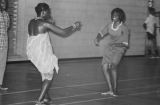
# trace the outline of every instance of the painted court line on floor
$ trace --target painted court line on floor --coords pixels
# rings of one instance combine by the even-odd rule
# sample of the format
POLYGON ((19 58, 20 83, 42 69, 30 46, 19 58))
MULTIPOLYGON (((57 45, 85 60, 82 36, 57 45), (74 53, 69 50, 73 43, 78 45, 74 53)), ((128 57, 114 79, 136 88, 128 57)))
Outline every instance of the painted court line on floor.
MULTIPOLYGON (((117 97, 107 97, 103 98, 99 98, 93 99, 82 101, 77 101, 68 103, 58 104, 61 105, 70 105, 74 104, 85 103, 94 101, 98 101, 108 99, 115 98, 117 97)), ((131 94, 123 95, 117 96, 120 97, 131 96, 142 95, 154 93, 157 91, 150 91, 148 92, 135 93, 131 94)), ((28 103, 33 103, 36 101, 28 101, 26 102, 22 102, 18 103, 8 104, 9 105, 22 105, 28 103)), ((97 91, 96 94, 98 93, 97 91)), ((87 95, 86 93, 85 96, 87 95)), ((93 92, 92 94, 94 94, 93 92)))
MULTIPOLYGON (((50 88, 50 90, 57 89, 67 88, 78 87, 86 86, 93 85, 101 85, 106 83, 104 82, 98 82, 94 83, 89 83, 74 85, 66 86, 60 87, 56 87, 50 88)), ((40 91, 40 89, 31 89, 33 90, 20 91, 14 92, 10 92, 2 94, 0 94, 1 95, 6 95, 13 94, 17 94, 29 92, 40 91)), ((133 79, 123 80, 119 80, 120 82, 127 81, 132 81, 139 80, 150 79, 155 78, 153 79, 159 78, 160 78, 160 77, 153 77, 151 78, 143 78, 133 79)))

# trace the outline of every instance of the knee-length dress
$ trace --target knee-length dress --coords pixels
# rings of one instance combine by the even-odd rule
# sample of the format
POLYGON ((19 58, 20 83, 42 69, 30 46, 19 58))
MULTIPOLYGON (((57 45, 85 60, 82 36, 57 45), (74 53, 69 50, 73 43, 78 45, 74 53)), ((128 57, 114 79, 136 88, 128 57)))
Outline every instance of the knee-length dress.
POLYGON ((54 72, 54 68, 58 73, 59 68, 58 65, 58 58, 54 55, 50 41, 49 34, 47 33, 43 33, 45 34, 39 34, 35 36, 28 36, 27 43, 27 54, 28 58, 36 67, 41 74, 42 76, 42 80, 46 79, 51 80, 54 72))
POLYGON ((107 63, 115 64, 115 65, 119 64, 120 61, 122 57, 126 50, 126 48, 124 47, 117 47, 112 44, 117 43, 129 43, 129 31, 126 25, 124 24, 121 25, 117 30, 113 30, 112 28, 112 24, 108 24, 110 25, 107 25, 100 31, 102 36, 103 35, 104 35, 108 33, 108 36, 104 38, 102 42, 104 43, 102 44, 101 45, 101 46, 103 50, 103 57, 102 64, 109 64, 107 63))
POLYGON ((6 65, 8 50, 8 34, 7 34, 10 22, 9 14, 5 11, 1 11, 0 14, 0 85, 4 84, 3 83, 4 74, 6 69, 6 65))

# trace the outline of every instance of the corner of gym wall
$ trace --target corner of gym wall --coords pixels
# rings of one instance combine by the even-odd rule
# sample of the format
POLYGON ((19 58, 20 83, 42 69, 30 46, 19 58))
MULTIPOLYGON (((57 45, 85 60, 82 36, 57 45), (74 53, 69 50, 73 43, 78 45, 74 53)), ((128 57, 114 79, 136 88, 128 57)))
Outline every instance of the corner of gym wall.
POLYGON ((94 46, 93 40, 96 36, 99 30, 109 21, 110 21, 110 13, 113 8, 117 7, 121 8, 125 11, 127 18, 127 23, 130 29, 131 29, 130 48, 127 52, 127 55, 143 55, 144 53, 145 39, 145 33, 143 29, 142 25, 146 16, 146 12, 147 2, 146 0, 19 0, 18 15, 18 21, 17 44, 17 54, 22 56, 22 57, 26 58, 26 47, 27 31, 27 27, 29 20, 35 17, 35 13, 34 8, 38 2, 48 2, 52 10, 53 16, 55 18, 56 22, 57 25, 63 28, 67 27, 74 23, 76 21, 81 21, 83 25, 82 30, 67 38, 63 39, 51 34, 51 39, 56 55, 60 58, 71 58, 92 57, 97 57, 101 56, 101 52, 99 51, 100 49, 94 46))

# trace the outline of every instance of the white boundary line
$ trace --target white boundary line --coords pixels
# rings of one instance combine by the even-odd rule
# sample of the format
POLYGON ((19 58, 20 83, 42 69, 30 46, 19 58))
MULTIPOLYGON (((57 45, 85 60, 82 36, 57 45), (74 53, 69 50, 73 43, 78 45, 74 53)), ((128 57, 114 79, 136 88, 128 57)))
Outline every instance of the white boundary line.
MULTIPOLYGON (((88 83, 82 84, 72 85, 68 86, 70 85, 61 87, 56 87, 50 88, 50 90, 57 89, 67 88, 78 87, 86 86, 93 85, 101 85, 107 83, 105 82, 97 82, 93 83, 88 83)), ((0 94, 0 96, 5 95, 14 94, 18 94, 27 92, 40 91, 40 89, 31 89, 33 90, 20 91, 14 92, 10 92, 2 94, 0 94)), ((154 77, 150 78, 145 78, 131 79, 123 80, 119 80, 120 82, 129 81, 141 80, 148 79, 153 79, 160 78, 160 77, 154 77)))
MULTIPOLYGON (((94 99, 83 101, 77 101, 69 103, 59 104, 60 105, 70 105, 74 104, 83 103, 94 101, 102 100, 106 99, 117 98, 115 97, 108 97, 104 98, 100 98, 94 99)), ((117 96, 119 97, 132 96, 144 94, 148 94, 156 92, 154 91, 149 91, 151 92, 147 92, 137 93, 132 94, 117 96)))
MULTIPOLYGON (((116 97, 107 97, 105 98, 100 98, 88 100, 82 101, 77 101, 69 103, 61 104, 58 105, 70 105, 78 103, 84 103, 94 101, 107 99, 114 98, 116 97)), ((91 93, 84 94, 69 96, 65 97, 61 97, 53 98, 53 100, 58 100, 67 98, 71 98, 80 96, 84 96, 96 94, 100 94, 102 92, 95 92, 91 93)), ((134 93, 126 95, 121 95, 118 97, 132 96, 136 95, 145 94, 154 93, 158 91, 156 89, 155 91, 143 92, 139 93, 138 91, 138 93, 134 93)), ((32 103, 36 101, 25 101, 27 102, 22 102, 18 103, 8 104, 9 105, 22 105, 28 103, 32 103)), ((133 88, 121 89, 121 91, 124 90, 133 90, 131 89, 135 90, 134 89, 146 88, 150 88, 154 86, 152 85, 153 86, 149 86, 143 87, 133 88)))
MULTIPOLYGON (((106 98, 99 98, 93 99, 82 101, 77 101, 68 103, 60 104, 58 105, 69 105, 81 103, 87 103, 88 102, 101 100, 115 98, 117 97, 105 97, 106 98)), ((130 96, 143 95, 157 92, 155 91, 150 91, 148 92, 143 92, 139 93, 138 91, 138 93, 128 94, 127 95, 123 95, 117 96, 120 97, 130 96)), ((36 101, 25 101, 27 102, 22 102, 18 103, 8 104, 9 105, 22 105, 28 103, 32 103, 36 101)), ((97 92, 93 93, 80 95, 76 95, 73 97, 80 96, 87 96, 88 95, 102 93, 100 92, 97 92)), ((57 98, 52 99, 54 100, 57 98)), ((66 96, 66 98, 67 98, 67 97, 66 96)))

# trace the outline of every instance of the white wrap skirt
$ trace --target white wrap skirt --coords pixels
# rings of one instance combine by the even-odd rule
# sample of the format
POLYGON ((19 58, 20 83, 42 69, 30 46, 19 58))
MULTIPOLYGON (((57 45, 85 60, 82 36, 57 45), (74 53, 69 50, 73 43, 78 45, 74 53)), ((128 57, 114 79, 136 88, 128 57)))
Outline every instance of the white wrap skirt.
POLYGON ((53 78, 54 68, 57 73, 58 73, 59 68, 58 65, 58 58, 54 55, 51 44, 50 40, 49 35, 48 33, 43 33, 45 34, 39 34, 35 36, 28 36, 27 43, 27 47, 26 47, 28 59, 32 62, 41 74, 42 77, 42 81, 46 79, 49 80, 51 80, 53 78))

